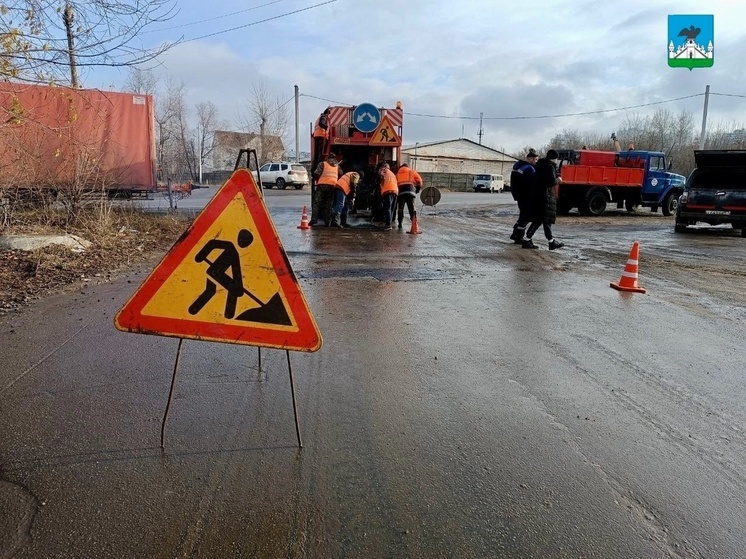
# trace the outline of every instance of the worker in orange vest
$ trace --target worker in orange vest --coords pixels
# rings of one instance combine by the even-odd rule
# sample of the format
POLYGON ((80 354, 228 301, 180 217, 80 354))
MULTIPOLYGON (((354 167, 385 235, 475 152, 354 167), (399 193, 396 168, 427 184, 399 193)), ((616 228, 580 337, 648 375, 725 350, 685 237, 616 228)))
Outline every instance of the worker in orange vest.
POLYGON ((349 227, 347 220, 348 211, 354 200, 358 184, 363 174, 362 172, 349 172, 342 175, 335 184, 333 194, 334 198, 333 205, 333 212, 330 226, 335 227, 349 227))
POLYGON ((419 173, 409 167, 407 163, 402 163, 397 172, 396 177, 398 185, 397 212, 398 229, 402 229, 402 225, 404 214, 404 205, 406 204, 411 222, 416 217, 415 204, 416 195, 422 187, 423 182, 419 173))
POLYGON ((323 161, 318 164, 314 172, 316 188, 312 198, 312 216, 309 225, 313 226, 318 223, 319 218, 323 219, 327 226, 330 224, 334 188, 341 174, 341 169, 334 153, 330 153, 327 161, 323 161))
POLYGON ((391 171, 388 163, 384 163, 379 171, 378 177, 380 186, 380 191, 384 221, 383 226, 383 230, 392 230, 392 213, 398 194, 398 185, 396 175, 391 171))
POLYGON ((314 147, 314 161, 317 162, 322 161, 324 157, 324 146, 329 137, 328 124, 328 116, 332 111, 327 107, 320 115, 316 122, 313 133, 314 147))

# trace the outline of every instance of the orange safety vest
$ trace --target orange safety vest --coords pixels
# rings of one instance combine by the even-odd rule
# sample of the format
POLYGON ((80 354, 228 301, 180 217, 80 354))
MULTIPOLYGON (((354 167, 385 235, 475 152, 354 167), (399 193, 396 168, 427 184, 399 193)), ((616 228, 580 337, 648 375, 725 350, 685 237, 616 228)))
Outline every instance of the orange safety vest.
MULTIPOLYGON (((314 131, 312 135, 314 138, 318 137, 322 137, 328 139, 328 129, 322 128, 319 124, 321 116, 316 120, 314 131)), ((327 124, 328 122, 328 116, 327 118, 327 124)))
POLYGON ((414 194, 416 193, 416 187, 422 187, 422 180, 420 174, 408 167, 400 167, 397 173, 396 178, 397 178, 399 194, 409 193, 414 194))
POLYGON ((318 185, 327 185, 332 186, 336 185, 338 178, 338 166, 323 162, 323 169, 322 173, 317 182, 318 185))
POLYGON ((328 131, 323 129, 317 124, 314 129, 313 136, 315 138, 317 137, 328 138, 328 131))
POLYGON ((381 195, 391 192, 398 195, 398 185, 396 175, 388 169, 384 169, 384 179, 381 185, 380 190, 381 195))
POLYGON ((347 197, 351 191, 351 182, 353 175, 358 176, 356 172, 350 172, 343 174, 336 183, 336 187, 344 192, 347 197))

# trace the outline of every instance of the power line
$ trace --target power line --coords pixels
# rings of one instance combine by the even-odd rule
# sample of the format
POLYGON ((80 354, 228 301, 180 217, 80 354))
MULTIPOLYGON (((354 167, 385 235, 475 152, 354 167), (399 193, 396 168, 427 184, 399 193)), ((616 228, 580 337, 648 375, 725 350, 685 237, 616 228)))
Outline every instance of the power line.
POLYGON ((719 93, 715 93, 711 92, 710 95, 729 97, 746 98, 746 95, 733 94, 719 93))
MULTIPOLYGON (((564 117, 581 116, 621 111, 657 105, 703 96, 704 92, 691 95, 660 101, 616 108, 582 112, 547 115, 514 116, 508 117, 483 117, 485 120, 521 120, 544 119, 564 117)), ((434 115, 407 112, 407 116, 416 116, 430 118, 456 119, 469 120, 478 120, 482 117, 462 116, 434 115)))
POLYGON ((325 101, 341 106, 351 106, 349 107, 355 106, 352 104, 328 99, 315 96, 308 94, 299 93, 299 97, 308 97, 314 99, 325 101))
MULTIPOLYGON (((691 95, 647 103, 616 108, 572 113, 568 113, 548 115, 535 115, 500 117, 462 116, 441 115, 406 112, 406 116, 414 116, 426 118, 454 119, 459 120, 520 120, 543 119, 578 116, 607 113, 627 110, 663 104, 692 98, 701 97, 705 93, 698 93, 691 95)), ((354 104, 342 102, 302 93, 299 95, 332 103, 336 105, 349 106, 354 106, 354 104)), ((735 95, 711 93, 711 95, 721 95, 737 97, 746 97, 743 95, 735 95)))
POLYGON ((326 0, 328 1, 318 3, 310 6, 275 16, 254 22, 231 28, 184 40, 182 43, 194 41, 231 32, 271 21, 302 12, 338 1, 339 0, 326 0))
POLYGON ((239 14, 251 11, 272 5, 286 0, 275 0, 270 2, 256 6, 237 11, 222 15, 174 26, 152 30, 143 31, 143 34, 148 33, 157 33, 201 24, 238 15, 239 14))
POLYGON ((289 103, 294 100, 295 96, 292 96, 285 102, 279 106, 273 111, 266 116, 270 116, 274 114, 279 111, 289 103))

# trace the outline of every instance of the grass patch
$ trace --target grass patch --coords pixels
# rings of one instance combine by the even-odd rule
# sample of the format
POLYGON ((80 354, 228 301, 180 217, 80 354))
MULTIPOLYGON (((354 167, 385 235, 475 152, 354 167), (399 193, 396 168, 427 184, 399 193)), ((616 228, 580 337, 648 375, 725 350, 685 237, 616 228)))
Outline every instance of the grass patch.
POLYGON ((111 280, 127 272, 135 265, 161 256, 191 224, 192 218, 176 214, 157 214, 145 212, 133 206, 107 206, 103 213, 101 208, 93 207, 79 214, 72 226, 62 211, 58 220, 46 211, 42 224, 33 210, 14 212, 12 221, 0 230, 0 235, 49 235, 74 234, 92 243, 91 247, 83 252, 76 252, 57 244, 36 251, 0 250, 0 313, 16 310, 30 301, 85 283, 99 283, 111 280))

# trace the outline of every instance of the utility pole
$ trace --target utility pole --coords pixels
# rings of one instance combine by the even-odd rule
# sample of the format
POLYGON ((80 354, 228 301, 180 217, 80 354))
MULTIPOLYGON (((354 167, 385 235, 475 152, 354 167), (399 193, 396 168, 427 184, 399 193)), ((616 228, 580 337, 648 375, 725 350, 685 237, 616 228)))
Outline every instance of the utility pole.
POLYGON ((299 141, 299 88, 296 84, 294 87, 295 95, 295 162, 298 163, 300 162, 299 141))
POLYGON ((68 53, 71 76, 71 88, 79 88, 78 76, 74 42, 73 27, 74 13, 71 5, 66 3, 63 13, 63 21, 66 31, 68 46, 68 53))
POLYGON ((699 145, 699 149, 702 150, 705 148, 706 138, 706 123, 707 117, 709 96, 710 90, 710 85, 706 85, 704 105, 702 124, 702 126, 699 145))
POLYGON ((199 179, 199 184, 202 185, 202 170, 203 148, 203 142, 201 130, 200 123, 197 123, 198 145, 198 157, 199 179))
POLYGON ((480 119, 478 135, 480 145, 482 144, 483 128, 482 129, 483 118, 483 114, 484 113, 480 112, 480 119))

